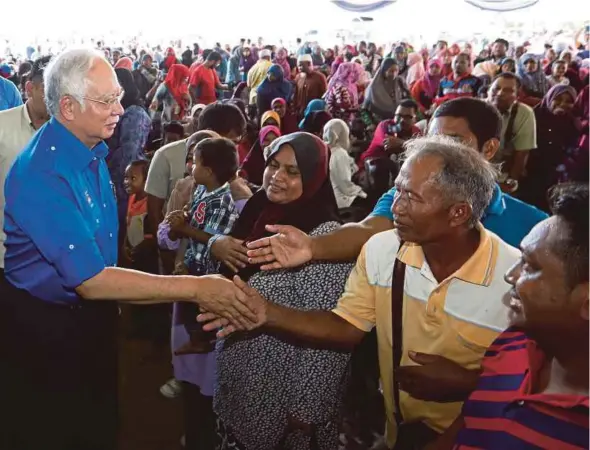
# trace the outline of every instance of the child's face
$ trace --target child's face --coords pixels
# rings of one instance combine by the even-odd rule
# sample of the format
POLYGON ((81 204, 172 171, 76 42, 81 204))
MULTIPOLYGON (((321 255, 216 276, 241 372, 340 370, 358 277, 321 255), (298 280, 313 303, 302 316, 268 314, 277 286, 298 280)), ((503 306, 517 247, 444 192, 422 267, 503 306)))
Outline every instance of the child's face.
POLYGON ((195 151, 193 158, 192 171, 192 175, 194 180, 196 184, 205 184, 210 181, 211 173, 210 169, 202 165, 202 163, 199 152, 195 151))
POLYGON ((124 181, 124 186, 126 191, 129 195, 133 194, 144 193, 145 181, 142 169, 139 167, 135 167, 130 165, 126 168, 125 172, 124 181))
POLYGON ((286 112, 286 105, 280 102, 276 102, 272 104, 272 108, 281 118, 285 116, 286 112))

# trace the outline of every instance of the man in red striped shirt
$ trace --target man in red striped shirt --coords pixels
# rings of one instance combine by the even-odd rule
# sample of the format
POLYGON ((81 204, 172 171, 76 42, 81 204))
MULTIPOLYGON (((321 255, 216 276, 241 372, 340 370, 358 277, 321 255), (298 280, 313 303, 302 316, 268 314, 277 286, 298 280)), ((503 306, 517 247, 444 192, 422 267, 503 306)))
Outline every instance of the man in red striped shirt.
POLYGON ((427 448, 464 450, 481 449, 551 449, 560 450, 589 449, 589 339, 589 265, 588 261, 589 195, 588 185, 560 185, 552 192, 551 199, 553 216, 538 224, 522 241, 522 258, 506 273, 506 281, 513 286, 510 296, 504 300, 510 312, 512 326, 497 338, 485 354, 478 387, 464 404, 462 414, 439 440, 427 448))

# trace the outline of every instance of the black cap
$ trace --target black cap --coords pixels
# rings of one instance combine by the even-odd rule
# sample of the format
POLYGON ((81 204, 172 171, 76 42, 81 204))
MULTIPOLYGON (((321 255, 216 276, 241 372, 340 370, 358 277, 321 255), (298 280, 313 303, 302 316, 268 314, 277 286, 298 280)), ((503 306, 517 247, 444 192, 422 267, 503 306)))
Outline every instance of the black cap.
POLYGON ((493 42, 495 43, 499 43, 504 44, 507 49, 509 46, 509 42, 506 40, 502 38, 498 38, 493 42))

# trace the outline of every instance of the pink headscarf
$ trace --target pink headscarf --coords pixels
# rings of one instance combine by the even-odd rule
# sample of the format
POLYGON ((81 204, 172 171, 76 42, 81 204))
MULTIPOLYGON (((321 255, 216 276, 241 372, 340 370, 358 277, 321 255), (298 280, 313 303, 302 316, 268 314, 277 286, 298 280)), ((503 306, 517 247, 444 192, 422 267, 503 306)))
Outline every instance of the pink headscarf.
POLYGON ((340 65, 335 73, 329 81, 327 92, 329 93, 333 91, 337 86, 342 85, 348 89, 353 101, 353 105, 358 105, 358 91, 357 84, 364 72, 363 67, 359 64, 352 62, 345 62, 340 65))
POLYGON ((279 48, 276 53, 275 58, 273 62, 276 64, 280 65, 283 70, 284 74, 284 80, 291 80, 291 69, 287 59, 289 54, 285 48, 279 48))
POLYGON ((413 52, 408 55, 407 60, 407 64, 409 67, 406 78, 406 83, 410 88, 413 84, 413 83, 419 80, 424 76, 426 72, 424 66, 422 57, 419 53, 413 52))
POLYGON ((113 68, 117 69, 119 68, 126 69, 132 72, 133 68, 133 64, 132 60, 128 57, 124 57, 120 59, 119 59, 113 68))
POLYGON ((271 125, 269 125, 261 128, 259 134, 259 139, 260 145, 262 145, 264 140, 269 133, 273 133, 278 137, 276 138, 281 137, 281 132, 279 128, 275 126, 271 125))
POLYGON ((437 95, 439 88, 440 81, 443 77, 442 72, 441 72, 436 76, 430 76, 429 70, 431 66, 436 65, 442 70, 443 65, 441 61, 437 59, 431 59, 428 63, 428 69, 424 76, 424 83, 423 81, 424 90, 428 97, 433 98, 437 95))

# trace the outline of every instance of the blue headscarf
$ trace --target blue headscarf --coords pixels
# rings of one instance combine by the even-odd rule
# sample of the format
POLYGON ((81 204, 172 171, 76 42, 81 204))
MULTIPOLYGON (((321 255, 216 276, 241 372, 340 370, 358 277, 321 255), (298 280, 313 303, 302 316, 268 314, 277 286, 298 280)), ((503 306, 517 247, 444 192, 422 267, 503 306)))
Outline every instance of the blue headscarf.
POLYGON ((533 95, 540 98, 543 98, 549 89, 549 85, 542 67, 540 56, 527 53, 521 56, 518 63, 518 75, 521 77, 522 85, 527 95, 533 95), (530 73, 526 71, 526 63, 530 60, 534 60, 537 64, 537 71, 530 73))
POLYGON ((309 119, 312 113, 317 111, 321 111, 326 109, 326 104, 324 100, 320 99, 315 99, 310 101, 307 106, 304 112, 304 116, 299 125, 299 129, 304 129, 305 125, 307 119, 309 119))
POLYGON ((278 64, 274 64, 269 67, 266 78, 262 82, 257 89, 257 93, 268 98, 272 101, 276 98, 282 98, 289 103, 292 93, 292 84, 288 81, 284 80, 284 72, 282 67, 278 64), (274 78, 274 81, 269 81, 268 74, 272 74, 274 78))

